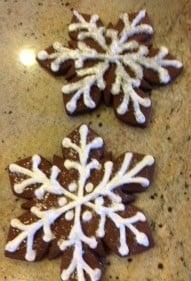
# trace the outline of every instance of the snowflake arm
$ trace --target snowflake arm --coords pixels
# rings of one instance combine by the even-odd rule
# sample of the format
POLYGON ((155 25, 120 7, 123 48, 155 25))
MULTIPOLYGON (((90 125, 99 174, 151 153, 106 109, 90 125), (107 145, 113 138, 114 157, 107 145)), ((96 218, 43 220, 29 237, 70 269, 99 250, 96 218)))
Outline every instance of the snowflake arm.
POLYGON ((145 10, 141 10, 135 17, 132 22, 130 22, 128 14, 126 13, 122 15, 121 16, 121 20, 122 20, 124 25, 123 29, 120 34, 120 37, 118 42, 119 46, 124 44, 128 39, 128 38, 137 34, 144 33, 151 35, 154 32, 152 26, 148 24, 142 24, 141 21, 145 18, 146 12, 145 10))
POLYGON ((125 70, 123 66, 119 65, 116 70, 116 79, 111 91, 113 95, 118 95, 122 90, 123 94, 123 98, 121 102, 118 106, 117 109, 117 113, 120 115, 124 115, 127 111, 128 113, 129 104, 131 101, 134 109, 134 114, 137 122, 140 123, 145 123, 145 117, 142 111, 141 110, 141 106, 147 108, 151 106, 151 100, 147 97, 143 98, 139 96, 135 89, 139 87, 140 83, 139 79, 131 78, 125 70))
POLYGON ((39 186, 34 192, 36 196, 38 199, 42 199, 45 193, 50 192, 48 193, 61 194, 63 193, 63 189, 59 184, 57 180, 58 175, 60 171, 57 166, 53 166, 51 169, 51 174, 49 179, 44 172, 39 169, 39 166, 41 162, 41 160, 40 156, 36 155, 35 154, 32 158, 32 170, 27 169, 17 164, 11 164, 9 167, 10 172, 14 173, 18 173, 25 176, 30 177, 18 183, 15 183, 13 187, 14 191, 18 194, 22 194, 25 189, 25 188, 29 187, 34 184, 40 184, 40 188, 39 186))
POLYGON ((23 224, 20 220, 16 219, 13 219, 11 222, 11 226, 21 231, 18 236, 16 236, 13 240, 9 241, 6 245, 5 250, 9 252, 15 252, 19 247, 22 242, 26 240, 26 250, 25 259, 29 261, 34 261, 36 256, 36 254, 33 248, 34 236, 38 230, 42 227, 42 221, 38 221, 33 223, 29 225, 23 224))
MULTIPOLYGON (((117 95, 121 92, 123 93, 123 97, 121 102, 117 108, 117 114, 123 115, 128 112, 130 100, 132 104, 136 121, 140 124, 144 124, 146 120, 146 116, 142 113, 141 107, 147 108, 151 107, 151 102, 150 98, 146 97, 140 97, 135 89, 140 87, 140 83, 144 76, 143 67, 153 71, 158 75, 161 84, 167 84, 171 79, 168 69, 165 67, 173 67, 179 69, 182 67, 182 63, 180 61, 171 59, 171 60, 165 58, 169 53, 167 48, 162 47, 156 55, 152 57, 148 57, 149 51, 146 46, 140 46, 137 50, 123 56, 123 65, 118 65, 116 69, 116 76, 115 81, 112 87, 111 91, 113 95, 117 95), (131 78, 126 71, 124 65, 128 66, 133 70, 135 77, 131 78)), ((137 47, 137 43, 133 41, 131 43, 135 50, 137 47)))
POLYGON ((110 177, 112 173, 112 169, 113 165, 112 162, 106 162, 104 166, 104 172, 105 170, 104 176, 102 180, 98 186, 96 188, 94 192, 98 192, 99 194, 103 195, 107 194, 108 191, 111 191, 120 186, 132 183, 137 183, 146 188, 150 183, 148 179, 149 178, 137 176, 141 170, 142 171, 145 167, 150 166, 154 165, 154 158, 150 155, 145 156, 137 165, 129 171, 128 172, 129 163, 131 162, 133 155, 132 153, 126 153, 121 167, 114 177, 111 180, 110 177))
MULTIPOLYGON (((71 255, 71 251, 69 250, 67 254, 71 256, 71 260, 70 264, 62 269, 61 278, 63 281, 67 281, 72 275, 76 280, 84 281, 87 280, 85 276, 85 275, 88 276, 91 281, 96 281, 100 280, 101 276, 101 270, 100 265, 101 265, 96 256, 92 254, 93 253, 87 250, 86 250, 82 257, 82 245, 81 243, 77 243, 71 255), (89 262, 90 257, 93 261, 95 266, 93 269, 89 262)), ((63 256, 63 261, 65 258, 65 256, 63 256)))
POLYGON ((42 61, 44 61, 48 59, 51 60, 51 65, 50 63, 51 71, 56 72, 60 70, 61 65, 69 60, 73 60, 77 69, 83 67, 85 61, 89 59, 95 60, 95 59, 99 58, 99 56, 96 50, 90 48, 82 42, 78 42, 78 48, 76 49, 70 49, 66 47, 64 47, 61 43, 57 42, 56 41, 53 45, 54 52, 50 53, 50 54, 45 50, 39 52, 38 55, 38 59, 42 61))
POLYGON ((108 215, 110 219, 114 222, 115 226, 119 229, 120 235, 120 239, 119 252, 122 256, 127 255, 128 255, 129 251, 128 245, 126 239, 125 227, 126 228, 127 228, 133 233, 138 244, 144 245, 146 247, 150 246, 149 245, 149 241, 147 235, 144 233, 139 231, 133 224, 138 222, 142 222, 146 221, 146 219, 142 212, 137 212, 136 215, 133 216, 129 218, 124 218, 119 215, 115 213, 110 212, 108 215))
POLYGON ((95 66, 90 68, 89 68, 77 71, 79 77, 83 77, 79 81, 67 84, 68 85, 63 86, 62 90, 65 95, 70 95, 72 94, 70 101, 66 103, 66 108, 70 114, 74 113, 76 110, 78 105, 77 104, 81 98, 82 96, 84 104, 87 108, 88 108, 92 109, 96 107, 96 103, 95 102, 91 96, 91 92, 92 86, 97 86, 100 90, 104 90, 105 86, 104 78, 103 78, 105 73, 109 67, 109 63, 100 63, 95 66))
POLYGON ((171 67, 177 69, 181 69, 183 66, 183 64, 179 61, 175 59, 168 59, 166 58, 169 53, 168 49, 165 47, 161 47, 158 52, 154 57, 142 56, 144 57, 139 57, 137 61, 138 63, 146 68, 151 69, 158 74, 159 78, 159 82, 162 84, 166 84, 170 82, 171 81, 171 77, 169 71, 168 72, 168 67, 171 67))
POLYGON ((99 44, 102 48, 106 50, 107 48, 104 31, 105 33, 105 27, 101 26, 99 27, 97 24, 99 17, 98 15, 92 15, 89 22, 85 20, 85 19, 81 14, 76 11, 74 11, 74 15, 76 18, 78 22, 77 23, 73 23, 69 25, 69 31, 72 32, 77 31, 81 31, 78 35, 78 39, 81 40, 83 40, 87 38, 91 38, 99 43, 99 44))

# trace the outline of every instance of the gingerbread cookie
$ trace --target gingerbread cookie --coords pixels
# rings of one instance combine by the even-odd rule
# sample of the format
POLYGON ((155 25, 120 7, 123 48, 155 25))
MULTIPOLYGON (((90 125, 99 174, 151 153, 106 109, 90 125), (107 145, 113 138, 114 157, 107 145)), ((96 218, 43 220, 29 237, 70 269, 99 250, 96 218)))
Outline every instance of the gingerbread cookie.
POLYGON ((146 127, 150 119, 151 107, 151 100, 148 92, 154 87, 168 84, 179 75, 183 67, 181 62, 177 60, 171 55, 166 47, 162 47, 158 49, 152 48, 152 41, 154 32, 149 18, 144 9, 136 13, 129 14, 125 13, 121 15, 116 25, 110 24, 106 28, 96 14, 91 16, 74 11, 72 22, 68 27, 70 36, 69 47, 65 47, 61 43, 57 42, 45 50, 39 52, 37 56, 38 62, 52 73, 56 75, 64 75, 69 82, 62 89, 66 111, 69 115, 82 113, 94 110, 100 103, 103 99, 106 105, 112 105, 118 118, 126 123, 142 127, 146 127))
POLYGON ((52 164, 44 158, 37 155, 19 161, 9 166, 10 182, 15 195, 28 200, 23 206, 26 210, 21 216, 12 220, 5 249, 5 256, 12 258, 30 261, 36 261, 42 259, 47 253, 49 258, 54 258, 61 254, 62 259, 61 266, 61 280, 83 281, 87 280, 96 281, 100 280, 103 269, 105 251, 106 247, 120 256, 133 255, 147 250, 153 246, 153 239, 145 216, 142 211, 130 204, 134 198, 133 194, 146 191, 152 180, 154 165, 154 158, 150 155, 145 155, 128 152, 113 160, 110 154, 105 151, 103 139, 86 125, 82 125, 62 140, 63 157, 55 156, 52 164))

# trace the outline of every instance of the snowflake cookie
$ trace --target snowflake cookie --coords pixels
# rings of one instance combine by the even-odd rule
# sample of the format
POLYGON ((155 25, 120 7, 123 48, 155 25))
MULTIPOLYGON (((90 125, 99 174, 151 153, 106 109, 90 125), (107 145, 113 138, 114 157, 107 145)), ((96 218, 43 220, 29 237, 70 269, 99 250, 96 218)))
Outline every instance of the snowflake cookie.
POLYGON ((113 160, 111 154, 105 151, 103 139, 86 125, 82 125, 62 140, 63 158, 55 155, 52 164, 42 157, 37 155, 27 158, 9 166, 10 180, 14 195, 28 200, 21 206, 26 210, 19 218, 12 219, 5 251, 6 257, 30 261, 36 261, 41 259, 47 254, 50 259, 62 255, 61 270, 61 280, 82 281, 88 280, 99 281, 102 275, 105 250, 107 248, 120 256, 133 255, 147 250, 153 246, 153 239, 145 215, 137 208, 130 204, 134 199, 134 193, 146 191, 152 180, 154 165, 154 158, 150 155, 144 155, 128 152, 113 160))
POLYGON ((112 104, 118 118, 128 124, 144 127, 148 124, 150 118, 151 108, 151 102, 149 92, 153 87, 168 84, 179 75, 183 67, 181 62, 177 60, 171 55, 166 47, 162 47, 158 49, 152 48, 153 29, 148 16, 144 9, 137 13, 129 14, 125 13, 121 15, 116 25, 109 24, 106 28, 96 14, 91 16, 74 11, 72 22, 69 26, 69 34, 71 38, 69 42, 69 48, 56 41, 51 47, 38 53, 37 59, 40 64, 54 74, 64 75, 69 82, 62 89, 66 111, 70 115, 72 115, 94 110, 99 105, 102 99, 106 105, 112 104))

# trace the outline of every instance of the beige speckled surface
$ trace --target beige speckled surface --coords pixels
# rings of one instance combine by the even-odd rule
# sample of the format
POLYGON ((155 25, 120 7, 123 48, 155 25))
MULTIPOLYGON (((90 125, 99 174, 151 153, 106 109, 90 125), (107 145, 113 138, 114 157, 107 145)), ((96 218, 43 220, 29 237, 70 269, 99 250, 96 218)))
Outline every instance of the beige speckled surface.
POLYGON ((107 266, 103 280, 138 281, 189 281, 191 269, 191 170, 191 129, 190 124, 191 96, 190 92, 191 84, 190 50, 191 46, 191 0, 150 0, 146 1, 138 0, 84 0, 80 1, 40 0, 0 0, 0 35, 1 39, 0 48, 1 59, 0 68, 1 93, 0 114, 0 189, 0 281, 59 281, 59 260, 51 261, 46 260, 35 264, 11 260, 4 257, 3 250, 10 219, 21 212, 20 201, 16 201, 10 190, 8 178, 5 169, 8 164, 14 161, 19 157, 38 153, 50 159, 54 153, 60 153, 60 144, 62 139, 69 131, 82 122, 92 122, 92 127, 98 131, 105 139, 109 148, 118 154, 126 150, 130 150, 153 154, 157 159, 157 166, 153 187, 147 192, 139 196, 138 205, 144 208, 152 226, 156 247, 152 250, 130 260, 118 258, 111 256, 107 259, 111 264, 107 266), (98 12, 105 22, 116 18, 119 13, 129 10, 137 10, 142 7, 146 7, 153 21, 156 32, 155 37, 155 43, 167 45, 173 53, 183 60, 185 67, 184 73, 172 86, 153 91, 153 109, 152 122, 149 128, 145 130, 128 127, 116 120, 111 108, 100 107, 93 115, 87 114, 79 118, 68 118, 64 112, 60 89, 64 79, 54 79, 36 64, 27 68, 20 63, 18 57, 20 50, 28 47, 37 50, 44 48, 56 39, 66 42, 67 38, 67 31, 66 27, 71 17, 71 7, 84 12, 98 12), (159 263, 163 263, 163 269, 158 268, 159 263))

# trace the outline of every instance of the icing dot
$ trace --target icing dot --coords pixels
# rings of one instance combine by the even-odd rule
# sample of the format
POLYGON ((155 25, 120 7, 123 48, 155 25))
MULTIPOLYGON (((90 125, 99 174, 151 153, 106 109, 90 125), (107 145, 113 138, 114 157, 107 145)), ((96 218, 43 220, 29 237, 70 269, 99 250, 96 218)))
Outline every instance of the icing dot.
POLYGON ((104 143, 102 138, 101 137, 97 137, 94 142, 95 145, 95 149, 96 148, 102 147, 104 143))
POLYGON ((64 163, 64 165, 66 169, 70 169, 70 160, 66 160, 64 163))
POLYGON ((145 121, 146 120, 145 117, 142 112, 137 112, 136 114, 135 112, 136 119, 138 123, 143 124, 145 121))
POLYGON ((155 161, 153 156, 151 155, 147 155, 146 158, 147 161, 147 165, 153 165, 155 161))
POLYGON ((100 87, 101 91, 102 89, 103 91, 106 86, 105 81, 104 83, 103 79, 99 79, 101 80, 98 80, 97 85, 99 89, 100 87))
POLYGON ((140 54, 144 56, 148 55, 149 51, 148 47, 142 45, 139 47, 140 53, 140 54))
POLYGON ((84 134, 86 137, 88 133, 88 128, 86 124, 82 124, 79 130, 81 136, 82 135, 84 134))
POLYGON ((62 44, 58 42, 54 42, 53 44, 53 48, 57 50, 58 50, 62 48, 62 44))
POLYGON ((51 69, 53 72, 57 72, 59 69, 59 64, 55 62, 52 62, 51 65, 51 69))
POLYGON ((146 107, 150 107, 151 105, 151 100, 149 98, 145 98, 144 103, 145 108, 146 107))
POLYGON ((58 202, 59 206, 63 206, 67 203, 67 199, 64 197, 62 197, 58 199, 58 202))
POLYGON ((101 276, 101 270, 97 268, 94 270, 94 277, 95 281, 100 280, 101 276))
POLYGON ((75 192, 77 189, 77 184, 74 182, 72 183, 68 186, 69 191, 71 192, 75 192))
POLYGON ((120 246, 119 251, 119 253, 123 256, 128 255, 129 251, 128 247, 126 246, 128 245, 122 245, 124 246, 120 246))
POLYGON ((74 215, 74 214, 73 210, 71 210, 67 212, 66 211, 65 218, 67 221, 71 221, 73 219, 74 215))
POLYGON ((75 66, 76 68, 80 68, 83 67, 83 61, 79 59, 76 61, 75 62, 75 66))
POLYGON ((166 56, 166 54, 167 56, 169 52, 168 51, 167 47, 163 46, 161 46, 160 49, 160 54, 159 58, 162 58, 166 56))
POLYGON ((90 193, 91 192, 92 192, 94 187, 92 183, 88 183, 85 187, 85 190, 90 193))
POLYGON ((111 90, 113 95, 115 95, 119 94, 120 90, 119 86, 116 82, 116 84, 112 85, 112 90, 111 90))
POLYGON ((51 232, 51 234, 46 233, 43 237, 43 240, 46 242, 50 242, 54 237, 54 236, 51 232))
POLYGON ((146 247, 150 246, 149 245, 149 241, 147 236, 143 233, 139 233, 136 238, 137 242, 140 244, 145 246, 146 247))
POLYGON ((161 71, 159 75, 160 79, 160 80, 162 83, 167 84, 170 80, 171 79, 169 73, 168 75, 168 71, 165 69, 161 69, 161 71))
POLYGON ((14 191, 18 194, 20 194, 24 191, 20 188, 20 184, 14 184, 14 191))
POLYGON ((36 251, 32 250, 31 249, 30 253, 26 253, 25 258, 27 261, 34 261, 36 256, 36 251))
POLYGON ((176 67, 179 68, 183 67, 183 66, 182 62, 178 61, 176 61, 176 67))
POLYGON ((104 200, 103 197, 99 197, 95 199, 95 203, 96 205, 100 205, 100 206, 104 204, 104 200))
POLYGON ((48 59, 48 53, 44 50, 40 51, 37 55, 37 58, 40 60, 44 60, 48 59))
POLYGON ((150 183, 151 182, 147 179, 144 180, 146 181, 141 184, 143 187, 148 187, 150 183))
POLYGON ((89 211, 85 211, 82 215, 83 222, 84 221, 86 222, 92 219, 92 213, 89 211))
POLYGON ((42 199, 44 191, 43 193, 43 190, 39 189, 36 189, 34 193, 35 193, 35 194, 38 199, 42 199))
POLYGON ((69 138, 64 138, 62 142, 63 147, 68 148, 70 147, 71 141, 69 138))
MULTIPOLYGON (((69 101, 66 105, 67 110, 72 113, 73 113, 76 107, 76 105, 74 103, 70 102, 69 101)), ((62 91, 64 92, 64 86, 62 91)))

